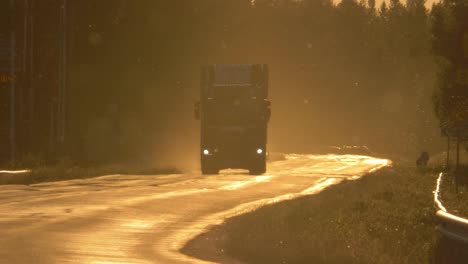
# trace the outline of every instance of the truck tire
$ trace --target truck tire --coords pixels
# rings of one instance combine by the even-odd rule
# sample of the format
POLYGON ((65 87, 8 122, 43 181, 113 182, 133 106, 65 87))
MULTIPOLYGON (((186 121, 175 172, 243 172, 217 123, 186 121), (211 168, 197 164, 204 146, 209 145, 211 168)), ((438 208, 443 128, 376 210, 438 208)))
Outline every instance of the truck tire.
POLYGON ((201 170, 203 175, 210 175, 217 174, 219 173, 219 169, 218 169, 208 162, 202 160, 201 165, 201 170))
POLYGON ((266 162, 263 161, 256 164, 250 168, 249 173, 251 175, 260 175, 266 172, 266 162))

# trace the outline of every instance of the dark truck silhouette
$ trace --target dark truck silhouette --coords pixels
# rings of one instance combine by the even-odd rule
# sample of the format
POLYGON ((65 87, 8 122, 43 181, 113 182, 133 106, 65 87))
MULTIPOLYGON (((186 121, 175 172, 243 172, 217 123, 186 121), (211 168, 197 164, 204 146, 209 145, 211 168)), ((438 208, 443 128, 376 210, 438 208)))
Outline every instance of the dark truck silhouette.
POLYGON ((221 169, 234 168, 247 169, 252 174, 263 174, 266 170, 267 138, 267 126, 270 116, 270 103, 267 99, 268 95, 268 65, 252 64, 245 65, 210 65, 201 67, 201 90, 200 101, 195 104, 195 112, 196 118, 201 120, 201 132, 200 145, 201 167, 203 174, 217 174, 221 169))

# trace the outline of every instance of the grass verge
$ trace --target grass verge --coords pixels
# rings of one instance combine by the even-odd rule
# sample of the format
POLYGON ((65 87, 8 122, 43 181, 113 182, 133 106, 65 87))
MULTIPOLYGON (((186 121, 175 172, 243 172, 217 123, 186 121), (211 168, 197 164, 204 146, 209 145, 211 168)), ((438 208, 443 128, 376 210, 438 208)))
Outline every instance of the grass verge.
POLYGON ((11 184, 31 184, 44 182, 61 181, 66 180, 90 178, 104 175, 121 174, 146 175, 181 173, 177 169, 171 168, 162 168, 143 165, 120 164, 110 165, 104 165, 92 167, 85 167, 75 166, 66 162, 59 162, 55 165, 42 165, 33 167, 30 172, 18 174, 0 174, 0 185, 11 184))
POLYGON ((215 261, 216 254, 210 254, 200 249, 199 245, 217 243, 219 250, 244 263, 426 263, 430 262, 437 237, 434 226, 434 212, 432 199, 435 177, 432 173, 422 174, 415 169, 401 166, 395 166, 374 172, 354 181, 345 181, 329 188, 318 194, 276 204, 266 206, 256 211, 229 219, 223 224, 189 242, 182 251, 198 258, 215 261))
POLYGON ((447 208, 448 212, 461 217, 468 218, 468 167, 462 167, 457 172, 451 173, 444 175, 443 180, 441 186, 441 196, 442 204, 447 208), (456 183, 457 181, 455 177, 456 173, 458 173, 459 180, 458 187, 456 183))
MULTIPOLYGON (((440 196, 443 206, 447 209, 448 213, 467 219, 468 217, 468 181, 467 183, 468 169, 466 166, 461 166, 456 172, 448 173, 443 176, 440 188, 441 191, 440 196), (458 179, 455 178, 458 173, 458 179)), ((434 263, 468 263, 468 253, 467 244, 460 241, 449 238, 450 237, 441 236, 436 246, 435 250, 434 263)))

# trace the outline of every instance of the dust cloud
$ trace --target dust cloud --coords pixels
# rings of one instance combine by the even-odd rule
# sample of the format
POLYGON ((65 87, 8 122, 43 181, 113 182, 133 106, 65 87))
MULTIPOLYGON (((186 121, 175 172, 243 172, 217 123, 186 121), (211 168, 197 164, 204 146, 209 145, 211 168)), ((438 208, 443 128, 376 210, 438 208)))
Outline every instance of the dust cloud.
POLYGON ((143 1, 125 1, 125 9, 120 8, 116 1, 97 1, 75 4, 71 31, 74 39, 72 65, 70 71, 70 83, 73 93, 71 116, 76 156, 86 161, 137 160, 189 169, 198 168, 199 124, 194 118, 193 103, 199 99, 199 73, 201 64, 267 63, 270 69, 270 100, 272 104, 272 117, 269 127, 269 150, 275 152, 315 152, 329 146, 354 145, 365 145, 377 153, 414 156, 423 149, 431 152, 438 151, 442 144, 431 100, 436 71, 428 42, 430 35, 428 24, 429 12, 422 6, 390 6, 382 12, 379 5, 374 9, 354 1, 345 1, 337 6, 326 0, 294 1, 248 1, 143 1))

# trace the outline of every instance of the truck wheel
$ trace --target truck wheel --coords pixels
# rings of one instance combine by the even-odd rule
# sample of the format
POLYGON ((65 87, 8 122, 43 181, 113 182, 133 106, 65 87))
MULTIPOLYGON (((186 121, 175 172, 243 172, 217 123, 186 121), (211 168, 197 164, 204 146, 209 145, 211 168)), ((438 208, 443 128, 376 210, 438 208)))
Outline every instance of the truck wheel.
POLYGON ((266 163, 264 162, 257 164, 250 169, 249 172, 250 175, 260 175, 266 172, 266 163))
POLYGON ((203 162, 203 160, 201 166, 202 173, 203 175, 207 175, 218 174, 219 172, 220 171, 213 166, 207 162, 203 162))

